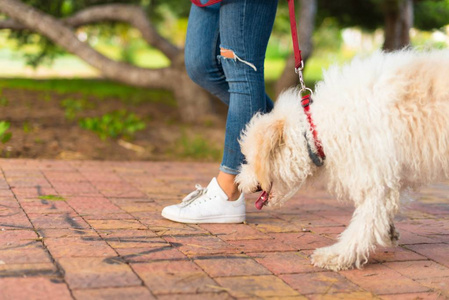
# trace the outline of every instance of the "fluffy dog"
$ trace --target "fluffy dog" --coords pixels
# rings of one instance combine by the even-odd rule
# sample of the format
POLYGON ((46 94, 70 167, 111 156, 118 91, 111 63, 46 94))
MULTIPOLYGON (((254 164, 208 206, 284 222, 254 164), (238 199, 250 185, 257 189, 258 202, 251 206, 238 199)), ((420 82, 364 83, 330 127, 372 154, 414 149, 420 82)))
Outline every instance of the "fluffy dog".
POLYGON ((254 116, 242 136, 241 146, 247 162, 236 179, 243 193, 254 192, 258 186, 270 192, 270 205, 280 205, 289 198, 305 183, 325 180, 329 189, 338 199, 352 201, 356 209, 349 225, 334 245, 315 250, 312 256, 312 263, 316 266, 333 270, 341 270, 355 267, 360 268, 377 245, 386 246, 396 245, 399 237, 392 222, 400 204, 400 192, 406 188, 413 188, 449 177, 449 50, 422 52, 406 50, 393 53, 377 52, 367 58, 356 58, 349 64, 342 67, 334 66, 325 72, 323 81, 317 84, 310 109, 312 119, 320 142, 326 156, 323 166, 318 166, 312 162, 317 150, 311 128, 301 103, 298 90, 290 89, 280 96, 272 112, 254 116))

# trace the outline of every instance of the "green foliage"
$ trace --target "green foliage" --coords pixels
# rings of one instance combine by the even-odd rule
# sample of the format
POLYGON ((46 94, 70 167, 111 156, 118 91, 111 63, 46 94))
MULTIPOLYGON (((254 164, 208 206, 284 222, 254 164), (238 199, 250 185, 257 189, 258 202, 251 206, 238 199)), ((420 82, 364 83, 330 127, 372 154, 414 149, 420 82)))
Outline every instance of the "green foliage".
POLYGON ((334 18, 342 28, 356 26, 368 30, 373 30, 383 25, 384 18, 382 11, 382 4, 389 1, 379 0, 366 0, 362 1, 358 0, 335 0, 333 1, 318 1, 317 24, 319 24, 329 17, 334 18))
MULTIPOLYGON (((56 45, 55 45, 45 37, 39 36, 39 40, 40 48, 39 46, 40 51, 28 53, 23 54, 27 65, 33 67, 31 68, 36 68, 40 65, 45 65, 49 66, 53 63, 54 59, 60 56, 66 52, 56 45)), ((21 42, 20 36, 18 39, 19 43, 21 42)))
POLYGON ((150 0, 147 9, 150 19, 158 25, 161 25, 168 15, 173 18, 187 18, 190 10, 191 5, 191 1, 169 0, 163 0, 165 1, 157 0, 150 0))
POLYGON ((125 47, 123 47, 121 55, 122 61, 130 64, 134 64, 134 55, 132 47, 128 44, 129 45, 125 45, 125 47))
POLYGON ((68 98, 61 101, 61 105, 65 110, 65 117, 69 120, 73 120, 76 118, 77 114, 81 112, 86 109, 91 109, 95 107, 92 103, 85 99, 74 99, 68 98))
MULTIPOLYGON (((145 11, 151 21, 162 35, 178 44, 182 42, 185 34, 186 22, 191 5, 190 1, 168 0, 130 0, 126 1, 118 0, 24 0, 22 1, 53 16, 59 18, 68 17, 81 10, 93 6, 106 4, 123 3, 140 5, 145 11)), ((318 8, 316 20, 317 28, 321 28, 328 18, 332 18, 338 27, 343 28, 356 26, 366 30, 373 30, 384 26, 384 12, 397 10, 401 0, 335 0, 333 1, 318 1, 318 8)), ((133 42, 136 38, 129 25, 112 22, 105 22, 83 27, 83 31, 87 32, 89 37, 93 37, 97 41, 103 39, 111 42, 119 40, 118 53, 114 58, 125 62, 139 65, 138 61, 144 61, 148 59, 136 59, 136 53, 137 49, 133 42)), ((425 30, 440 28, 449 23, 449 0, 421 0, 415 2, 415 27, 425 30)), ((10 32, 10 37, 18 41, 19 47, 30 45, 39 45, 38 50, 29 52, 25 56, 30 65, 35 66, 44 63, 51 63, 53 59, 64 52, 46 38, 36 34, 32 34, 28 31, 14 32, 10 32)), ((288 19, 287 1, 280 1, 278 8, 272 39, 276 41, 270 45, 277 45, 267 52, 267 57, 274 56, 284 59, 290 52, 290 45, 288 44, 290 27, 288 19)))
POLYGON ((324 51, 330 51, 335 52, 336 49, 340 49, 341 45, 342 45, 343 41, 341 34, 341 29, 339 28, 337 20, 333 18, 326 18, 317 29, 314 33, 313 38, 314 45, 315 49, 321 53, 324 51))
MULTIPOLYGON (((119 0, 22 0, 23 2, 48 14, 57 18, 63 18, 68 17, 83 9, 93 6, 108 4, 121 3, 139 5, 145 10, 149 18, 158 29, 163 29, 167 27, 161 24, 167 20, 167 16, 173 20, 180 18, 187 18, 190 6, 190 1, 168 0, 163 1, 155 0, 129 0, 125 1, 119 0)), ((66 52, 57 46, 47 38, 37 34, 32 34, 27 30, 22 31, 11 31, 9 38, 17 41, 20 48, 29 45, 39 45, 38 51, 32 52, 25 55, 26 60, 28 65, 35 67, 42 64, 51 64, 55 58, 66 52)), ((94 32, 93 36, 97 37, 106 36, 117 36, 124 32, 122 28, 130 26, 112 22, 104 22, 102 23, 84 27, 88 29, 94 27, 94 32)), ((125 51, 125 61, 128 58, 125 51)))
POLYGON ((189 136, 183 131, 182 137, 177 141, 175 151, 180 157, 189 158, 200 160, 209 160, 218 161, 222 155, 222 151, 212 144, 206 139, 200 135, 196 134, 193 138, 189 136))
POLYGON ((40 198, 39 199, 43 200, 56 201, 66 201, 66 199, 64 197, 56 195, 43 195, 38 197, 40 198))
MULTIPOLYGON (((31 34, 26 30, 24 31, 11 31, 10 38, 17 40, 19 48, 28 45, 39 45, 39 50, 36 52, 32 52, 25 55, 27 64, 33 67, 36 67, 42 64, 51 64, 55 58, 66 52, 45 37, 35 34, 31 34)), ((62 18, 67 17, 88 6, 115 3, 119 3, 121 1, 101 0, 23 0, 23 2, 57 18, 62 18)), ((130 0, 126 2, 134 4, 141 4, 142 1, 134 1, 130 0)))
MULTIPOLYGON (((120 35, 120 38, 112 36, 107 38, 103 37, 99 38, 96 42, 94 48, 99 52, 112 60, 116 60, 132 64, 144 68, 162 68, 170 66, 170 61, 163 53, 147 44, 145 40, 142 39, 138 30, 131 28, 129 28, 127 32, 120 35)), ((182 31, 182 35, 184 35, 186 31, 182 31)))
POLYGON ((125 110, 117 110, 99 117, 88 117, 80 119, 79 124, 82 128, 92 131, 98 135, 102 140, 104 140, 109 137, 112 138, 120 138, 118 137, 132 138, 136 132, 145 129, 146 125, 137 115, 130 113, 125 110))
POLYGON ((415 26, 422 30, 430 30, 443 27, 449 24, 449 0, 423 0, 425 1, 420 1, 415 4, 415 26))
MULTIPOLYGON (((393 12, 399 9, 401 0, 370 0, 366 1, 352 0, 337 0, 333 1, 318 1, 318 12, 317 19, 319 23, 327 17, 332 17, 336 19, 341 27, 352 27, 356 26, 368 30, 372 30, 384 26, 384 14, 387 12, 393 12)), ((449 0, 421 0, 419 1, 414 1, 414 27, 423 30, 428 30, 437 29, 449 24, 449 0)))
POLYGON ((12 134, 11 132, 7 132, 10 127, 10 123, 6 121, 0 121, 0 142, 4 144, 10 140, 12 136, 12 134))

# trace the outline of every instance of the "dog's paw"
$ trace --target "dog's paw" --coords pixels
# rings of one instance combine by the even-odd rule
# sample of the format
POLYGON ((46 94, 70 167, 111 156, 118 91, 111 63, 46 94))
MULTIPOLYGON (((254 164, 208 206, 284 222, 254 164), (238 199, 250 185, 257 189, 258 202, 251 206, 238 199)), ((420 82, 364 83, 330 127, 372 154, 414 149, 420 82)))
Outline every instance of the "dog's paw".
POLYGON ((390 226, 389 235, 390 241, 390 245, 388 246, 392 246, 394 247, 398 246, 398 242, 400 237, 400 234, 396 229, 394 225, 395 224, 391 224, 390 226))
POLYGON ((314 266, 335 271, 345 270, 353 268, 355 261, 349 258, 342 253, 338 252, 342 250, 339 249, 335 245, 333 246, 316 249, 313 253, 311 257, 311 261, 314 266))

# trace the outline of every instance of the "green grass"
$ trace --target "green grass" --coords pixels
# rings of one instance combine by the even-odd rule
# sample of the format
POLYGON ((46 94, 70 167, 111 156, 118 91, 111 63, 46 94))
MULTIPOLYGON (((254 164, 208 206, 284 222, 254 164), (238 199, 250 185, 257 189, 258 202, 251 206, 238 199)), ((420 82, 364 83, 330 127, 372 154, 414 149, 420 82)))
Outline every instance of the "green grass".
POLYGON ((64 197, 55 195, 41 195, 43 196, 39 196, 39 199, 43 200, 56 201, 66 201, 66 199, 64 197))
POLYGON ((28 90, 46 92, 55 92, 61 94, 65 94, 80 93, 86 96, 93 96, 102 99, 112 97, 117 98, 126 103, 137 104, 144 102, 149 102, 162 103, 176 107, 176 102, 171 93, 167 91, 150 89, 139 88, 133 87, 118 83, 104 80, 90 79, 37 79, 13 78, 11 79, 0 79, 0 89, 5 88, 23 89, 28 90))

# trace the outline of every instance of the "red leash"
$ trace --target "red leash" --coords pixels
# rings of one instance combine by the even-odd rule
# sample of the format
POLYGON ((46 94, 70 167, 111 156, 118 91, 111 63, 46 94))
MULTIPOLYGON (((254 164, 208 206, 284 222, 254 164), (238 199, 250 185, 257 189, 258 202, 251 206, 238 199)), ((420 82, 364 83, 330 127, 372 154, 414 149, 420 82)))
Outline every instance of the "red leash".
POLYGON ((304 66, 303 59, 302 61, 301 51, 299 47, 299 46, 296 21, 295 11, 294 0, 287 0, 289 8, 289 15, 291 28, 291 32, 293 44, 294 53, 295 61, 295 70, 298 74, 298 70, 303 70, 304 66))
MULTIPOLYGON (((286 0, 288 1, 291 30, 294 51, 295 61, 295 72, 299 75, 300 91, 300 95, 304 92, 311 92, 303 96, 302 95, 301 103, 303 107, 309 123, 314 139, 314 144, 319 157, 321 160, 325 160, 325 155, 320 141, 319 141, 317 132, 314 124, 312 118, 310 110, 310 106, 313 102, 311 97, 312 91, 308 88, 305 85, 302 72, 304 68, 304 63, 302 59, 301 52, 299 48, 295 13, 294 0, 286 0)), ((314 159, 314 163, 317 164, 315 161, 314 159)))
MULTIPOLYGON (((308 88, 305 85, 302 72, 304 68, 304 64, 299 46, 296 22, 294 0, 286 0, 288 1, 291 30, 294 51, 295 63, 295 72, 299 75, 300 91, 300 95, 305 92, 311 92, 303 96, 302 95, 301 104, 307 117, 308 122, 313 135, 314 143, 317 153, 315 154, 308 143, 308 146, 309 155, 315 165, 320 166, 322 165, 325 158, 325 155, 314 124, 312 118, 310 110, 310 106, 313 102, 311 97, 312 91, 308 88)), ((261 210, 268 202, 270 194, 264 190, 255 203, 256 209, 261 210)))
MULTIPOLYGON (((312 97, 311 99, 312 90, 306 87, 304 81, 303 76, 304 62, 301 55, 301 51, 299 47, 295 13, 294 0, 288 0, 289 14, 295 61, 295 72, 299 75, 300 92, 299 90, 300 95, 309 92, 309 94, 302 95, 301 104, 303 107, 313 135, 314 143, 317 153, 315 154, 308 143, 309 155, 315 165, 320 166, 322 165, 325 158, 325 155, 314 124, 312 118, 310 110, 310 106, 313 102, 312 97)), ((255 204, 256 208, 260 210, 265 205, 266 205, 269 199, 269 192, 263 191, 255 204)), ((192 3, 200 7, 209 6, 220 2, 223 0, 210 0, 204 4, 201 4, 200 0, 191 0, 192 3)))

